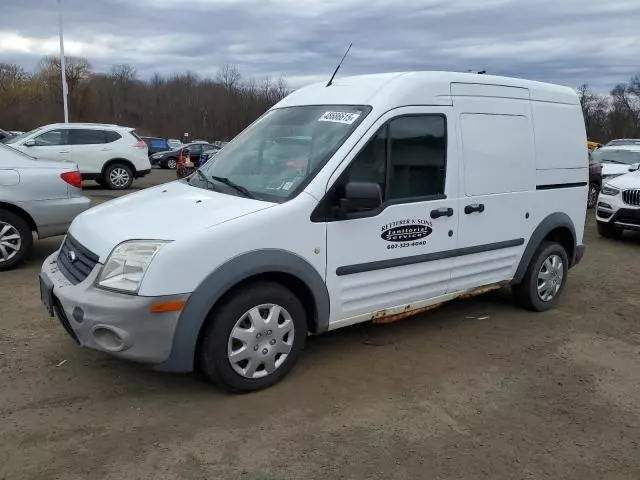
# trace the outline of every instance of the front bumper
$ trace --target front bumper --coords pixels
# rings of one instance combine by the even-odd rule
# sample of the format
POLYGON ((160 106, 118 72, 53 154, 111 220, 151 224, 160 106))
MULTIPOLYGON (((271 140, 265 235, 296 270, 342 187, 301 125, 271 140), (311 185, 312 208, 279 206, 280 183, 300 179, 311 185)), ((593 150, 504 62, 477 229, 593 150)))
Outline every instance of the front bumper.
POLYGON ((42 299, 50 314, 55 314, 65 329, 79 345, 108 353, 121 358, 143 363, 156 364, 163 362, 170 356, 175 330, 181 311, 151 313, 151 305, 164 302, 180 302, 188 300, 189 294, 155 297, 146 297, 110 292, 95 287, 94 283, 100 269, 99 263, 84 281, 76 285, 71 284, 58 269, 56 259, 59 252, 55 252, 45 260, 40 275, 42 299))
POLYGON ((151 172, 151 169, 146 169, 142 170, 137 170, 135 176, 135 178, 141 178, 147 175, 151 172))
POLYGON ((598 222, 610 224, 621 229, 640 231, 640 207, 626 204, 622 201, 621 195, 613 196, 606 196, 601 194, 598 199, 596 210, 596 218, 598 222))

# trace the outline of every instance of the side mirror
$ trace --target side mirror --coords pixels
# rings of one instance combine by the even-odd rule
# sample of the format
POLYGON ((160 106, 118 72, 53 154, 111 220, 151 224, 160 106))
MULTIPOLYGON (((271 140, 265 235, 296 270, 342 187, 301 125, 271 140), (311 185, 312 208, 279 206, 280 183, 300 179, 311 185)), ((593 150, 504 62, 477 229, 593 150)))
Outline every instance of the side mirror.
POLYGON ((632 164, 629 168, 629 172, 632 172, 640 170, 640 163, 634 163, 636 164, 632 164))
POLYGON ((374 210, 380 207, 382 203, 382 195, 380 187, 378 183, 358 182, 349 182, 345 187, 345 193, 344 198, 340 199, 340 208, 344 214, 369 211, 374 210))
POLYGON ((30 139, 26 141, 25 141, 23 145, 26 147, 31 147, 36 146, 36 142, 35 139, 30 139))

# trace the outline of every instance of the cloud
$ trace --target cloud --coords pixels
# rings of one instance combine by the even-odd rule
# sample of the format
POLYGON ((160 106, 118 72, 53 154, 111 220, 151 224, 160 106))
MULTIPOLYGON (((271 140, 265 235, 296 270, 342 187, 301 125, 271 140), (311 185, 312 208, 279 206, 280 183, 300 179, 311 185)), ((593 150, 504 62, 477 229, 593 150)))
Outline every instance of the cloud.
MULTIPOLYGON (((604 92, 639 71, 640 43, 637 27, 640 23, 640 5, 637 0, 540 0, 345 0, 138 0, 102 0, 98 2, 63 0, 67 54, 87 57, 97 70, 108 70, 114 63, 131 63, 142 77, 191 70, 203 76, 213 76, 224 63, 236 64, 244 76, 284 76, 293 87, 328 77, 350 41, 355 46, 341 71, 342 75, 388 71, 430 69, 466 71, 484 69, 491 73, 529 78, 574 86, 585 82, 604 92)), ((4 7, 0 19, 0 61, 16 62, 32 69, 42 56, 57 53, 57 9, 54 0, 21 0, 4 7)))

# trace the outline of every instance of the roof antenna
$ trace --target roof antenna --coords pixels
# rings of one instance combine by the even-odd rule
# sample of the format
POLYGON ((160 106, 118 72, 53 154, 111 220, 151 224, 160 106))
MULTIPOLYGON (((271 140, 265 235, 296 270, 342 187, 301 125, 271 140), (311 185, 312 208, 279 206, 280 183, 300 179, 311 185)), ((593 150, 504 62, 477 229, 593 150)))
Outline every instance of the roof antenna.
POLYGON ((340 61, 329 81, 326 85, 326 87, 327 87, 331 86, 334 79, 343 62, 345 58, 349 52, 352 46, 351 42, 347 50, 340 61))

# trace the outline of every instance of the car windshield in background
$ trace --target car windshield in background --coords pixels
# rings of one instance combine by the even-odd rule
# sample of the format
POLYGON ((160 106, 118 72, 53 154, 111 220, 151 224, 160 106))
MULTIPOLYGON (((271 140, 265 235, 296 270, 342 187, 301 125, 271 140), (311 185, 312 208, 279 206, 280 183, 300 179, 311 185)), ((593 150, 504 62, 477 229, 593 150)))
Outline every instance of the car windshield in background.
POLYGON ((43 129, 42 128, 42 127, 35 129, 10 138, 3 143, 8 144, 12 144, 16 143, 20 141, 26 137, 43 129))
MULTIPOLYGON (((216 154, 202 169, 208 179, 215 177, 227 179, 249 191, 255 197, 263 200, 280 202, 292 197, 312 179, 343 143, 369 112, 370 106, 311 106, 307 105, 273 110, 268 112, 254 124, 216 154)), ((190 183, 206 189, 208 184, 198 175, 191 177, 190 183)))
POLYGON ((607 146, 626 146, 633 145, 640 146, 640 139, 622 139, 618 140, 613 140, 608 143, 607 146))
POLYGON ((604 150, 600 149, 592 153, 593 161, 601 163, 620 164, 631 165, 640 162, 640 150, 637 151, 633 150, 604 150))

